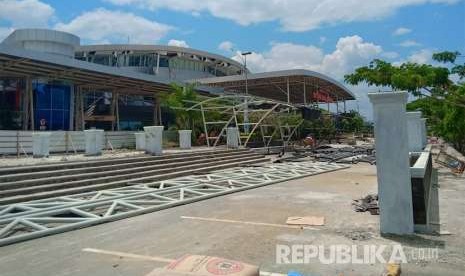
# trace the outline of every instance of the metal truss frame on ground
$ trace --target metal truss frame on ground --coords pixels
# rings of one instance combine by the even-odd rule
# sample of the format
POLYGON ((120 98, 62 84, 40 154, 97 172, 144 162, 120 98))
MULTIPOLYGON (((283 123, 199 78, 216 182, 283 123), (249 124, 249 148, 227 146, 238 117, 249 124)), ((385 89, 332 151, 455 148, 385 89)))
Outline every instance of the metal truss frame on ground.
POLYGON ((322 173, 343 169, 349 167, 347 165, 323 163, 319 162, 291 162, 293 163, 269 164, 262 166, 243 167, 217 171, 209 174, 188 176, 168 180, 143 183, 132 183, 132 186, 101 191, 8 205, 0 208, 0 246, 64 232, 157 211, 177 206, 228 194, 322 173))

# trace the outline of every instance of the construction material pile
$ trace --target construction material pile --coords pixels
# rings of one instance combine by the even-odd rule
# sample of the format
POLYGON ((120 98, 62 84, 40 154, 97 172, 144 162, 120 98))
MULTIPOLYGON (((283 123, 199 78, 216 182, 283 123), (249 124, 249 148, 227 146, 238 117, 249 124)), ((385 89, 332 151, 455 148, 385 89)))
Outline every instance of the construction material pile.
POLYGON ((371 213, 369 214, 375 215, 379 215, 378 195, 374 194, 372 195, 367 195, 366 197, 356 200, 353 201, 352 205, 354 206, 354 210, 357 212, 365 212, 367 211, 371 213))
POLYGON ((293 158, 301 158, 310 157, 318 161, 323 162, 348 163, 355 164, 360 162, 364 162, 368 163, 372 165, 376 164, 376 160, 375 151, 372 145, 358 146, 350 146, 328 145, 323 145, 314 149, 306 148, 294 148, 293 158))

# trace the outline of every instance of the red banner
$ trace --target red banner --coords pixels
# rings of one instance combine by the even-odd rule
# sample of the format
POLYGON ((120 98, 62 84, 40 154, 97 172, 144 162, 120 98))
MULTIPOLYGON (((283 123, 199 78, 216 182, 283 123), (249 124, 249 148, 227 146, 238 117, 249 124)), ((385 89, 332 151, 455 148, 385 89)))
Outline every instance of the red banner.
POLYGON ((317 91, 313 92, 313 100, 315 101, 329 103, 333 103, 336 101, 331 97, 330 97, 328 93, 325 93, 320 91, 317 91))

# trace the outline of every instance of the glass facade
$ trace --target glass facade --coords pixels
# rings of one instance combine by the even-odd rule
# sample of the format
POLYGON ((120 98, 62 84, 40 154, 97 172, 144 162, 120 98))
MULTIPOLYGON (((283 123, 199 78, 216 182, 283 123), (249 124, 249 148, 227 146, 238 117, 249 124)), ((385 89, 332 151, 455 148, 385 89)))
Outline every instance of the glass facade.
POLYGON ((21 92, 23 91, 22 82, 17 79, 11 79, 5 78, 0 80, 0 129, 11 130, 16 130, 21 128, 21 92))
POLYGON ((34 99, 34 115, 35 129, 50 130, 69 130, 70 116, 70 86, 57 84, 47 84, 37 82, 33 83, 34 99))
MULTIPOLYGON (((89 52, 85 54, 79 51, 76 55, 76 59, 113 67, 133 67, 156 68, 158 57, 156 53, 133 52, 127 53, 130 51, 125 51, 117 53, 103 52, 98 53, 94 52, 89 52)), ((207 72, 215 76, 223 76, 240 74, 240 68, 236 68, 236 70, 204 61, 186 57, 182 57, 175 55, 172 56, 160 55, 159 60, 159 68, 168 68, 171 70, 185 70, 199 72, 207 72)), ((153 70, 149 70, 146 72, 153 72, 153 70)))

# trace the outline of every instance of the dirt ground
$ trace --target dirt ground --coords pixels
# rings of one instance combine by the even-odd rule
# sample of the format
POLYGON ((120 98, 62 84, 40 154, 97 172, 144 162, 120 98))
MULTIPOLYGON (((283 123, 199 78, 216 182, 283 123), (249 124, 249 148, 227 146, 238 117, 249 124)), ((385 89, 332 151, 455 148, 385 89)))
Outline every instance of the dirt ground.
POLYGON ((402 265, 402 275, 462 275, 465 268, 465 235, 461 230, 465 229, 465 176, 455 176, 446 169, 440 169, 440 198, 442 230, 447 230, 451 234, 442 236, 419 235, 401 238, 379 236, 379 217, 365 213, 353 212, 351 201, 377 191, 376 167, 366 164, 359 164, 347 169, 281 183, 212 199, 110 223, 20 243, 0 248, 0 276, 57 275, 88 275, 103 276, 110 275, 144 276, 156 267, 163 267, 166 263, 147 259, 141 256, 159 257, 173 259, 188 254, 200 254, 224 257, 258 265, 264 271, 286 274, 290 271, 297 271, 305 275, 381 275, 386 264, 323 264, 319 259, 311 259, 308 264, 277 264, 277 245, 315 245, 328 247, 332 245, 384 245, 401 244, 409 262, 402 265), (315 226, 310 229, 293 229, 281 227, 244 224, 239 222, 259 222, 283 225, 289 216, 325 216, 325 226, 315 226), (415 253, 425 248, 438 248, 438 257, 427 260, 417 260, 415 253), (183 216, 233 220, 237 223, 182 218, 183 216), (113 255, 82 251, 86 248, 115 251, 113 255), (128 253, 142 255, 138 257, 127 257, 128 253))

